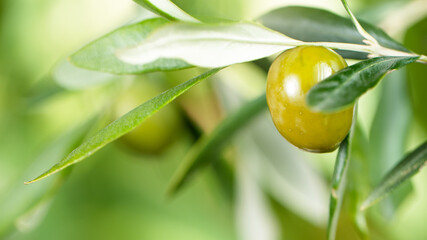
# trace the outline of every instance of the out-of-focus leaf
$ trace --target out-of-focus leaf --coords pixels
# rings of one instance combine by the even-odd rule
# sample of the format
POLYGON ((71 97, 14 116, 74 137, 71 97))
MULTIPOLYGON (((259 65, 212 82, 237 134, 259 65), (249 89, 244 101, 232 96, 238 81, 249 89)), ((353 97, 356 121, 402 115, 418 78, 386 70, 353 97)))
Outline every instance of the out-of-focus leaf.
MULTIPOLYGON (((13 224, 17 230, 24 232, 29 231, 39 224, 48 210, 51 201, 57 192, 68 177, 71 171, 65 171, 60 175, 50 181, 45 182, 29 189, 28 186, 23 186, 21 182, 14 186, 12 191, 8 193, 8 197, 4 201, 0 201, 0 211, 2 215, 0 219, 0 236, 2 236, 6 230, 13 230, 13 224)), ((48 165, 55 161, 57 157, 62 157, 77 146, 89 135, 99 128, 101 124, 105 123, 105 117, 103 113, 100 117, 91 117, 82 124, 72 129, 53 141, 34 161, 28 168, 27 172, 24 176, 48 165)))
POLYGON ((316 110, 327 112, 336 111, 353 104, 355 100, 368 90, 376 85, 385 74, 392 70, 397 69, 415 61, 420 57, 378 57, 363 61, 355 64, 343 69, 317 84, 308 92, 307 98, 307 102, 310 107, 316 110))
POLYGON ((163 58, 181 59, 192 65, 211 68, 227 66, 232 64, 250 61, 268 56, 295 46, 299 45, 301 42, 259 25, 247 22, 235 23, 211 24, 200 24, 179 22, 169 24, 159 29, 152 34, 144 41, 135 47, 119 50, 116 55, 122 60, 130 64, 148 64, 163 58))
MULTIPOLYGON (((408 78, 407 78, 409 90, 410 91, 411 103, 414 110, 414 116, 422 126, 427 133, 427 108, 425 104, 427 101, 427 95, 425 92, 427 88, 427 82, 425 77, 427 76, 427 65, 419 63, 415 63, 408 66, 407 71, 408 78)), ((427 36, 427 17, 422 20, 407 30, 406 35, 404 41, 405 45, 412 50, 418 53, 426 55, 427 53, 427 46, 426 42, 427 36)))
POLYGON ((426 164, 427 158, 427 142, 425 142, 416 149, 410 153, 395 166, 383 179, 380 183, 371 193, 361 206, 360 209, 364 210, 369 207, 381 200, 388 195, 398 186, 407 180, 416 173, 426 164))
POLYGON ((211 134, 201 139, 193 148, 188 155, 188 157, 178 170, 172 182, 169 193, 174 194, 181 189, 184 184, 187 183, 191 176, 197 171, 208 164, 216 160, 220 155, 224 147, 230 138, 256 115, 266 108, 266 102, 265 93, 245 105, 225 119, 211 134))
POLYGON ((361 128, 360 123, 356 123, 353 131, 353 135, 351 147, 351 159, 348 171, 348 179, 346 193, 347 191, 349 212, 353 224, 358 231, 362 239, 367 239, 368 231, 366 220, 365 213, 358 210, 361 203, 368 194, 371 185, 370 180, 364 173, 368 173, 369 171, 368 159, 369 145, 368 139, 361 128))
POLYGON ((52 76, 55 81, 62 87, 71 90, 76 90, 83 89, 101 84, 105 84, 114 80, 117 76, 107 73, 100 72, 79 68, 73 65, 68 61, 64 60, 57 65, 53 71, 52 76))
POLYGON ((18 217, 15 222, 15 226, 19 231, 24 232, 30 231, 36 227, 42 220, 49 209, 51 203, 54 197, 65 181, 69 176, 71 172, 72 168, 68 168, 67 170, 61 172, 50 187, 46 192, 41 198, 40 200, 35 203, 33 207, 32 207, 27 211, 18 217))
POLYGON ((26 182, 28 184, 42 179, 62 170, 67 167, 83 160, 97 151, 107 144, 115 140, 135 128, 145 120, 179 96, 198 83, 203 80, 218 72, 221 69, 213 69, 170 89, 142 104, 134 109, 113 122, 82 143, 80 146, 75 149, 66 157, 43 174, 33 180, 26 182))
MULTIPOLYGON (((402 69, 388 75, 381 83, 382 93, 378 107, 371 127, 369 141, 369 160, 371 178, 373 183, 377 184, 381 179, 399 160, 404 153, 412 115, 406 83, 406 69, 402 69)), ((394 191, 389 198, 385 199, 380 206, 382 213, 388 218, 392 217, 395 211, 399 205, 411 191, 411 183, 407 182, 394 191)))
POLYGON ((185 12, 177 6, 172 2, 168 0, 134 0, 134 1, 142 6, 147 9, 167 19, 175 21, 176 20, 180 21, 193 22, 199 22, 199 21, 185 12))
POLYGON ((134 24, 133 24, 122 27, 90 43, 79 50, 70 57, 70 62, 76 66, 92 70, 112 73, 117 74, 131 74, 149 72, 181 69, 190 67, 190 65, 178 59, 158 59, 149 63, 137 65, 128 64, 121 61, 116 57, 115 52, 119 49, 133 47, 146 39, 151 32, 167 24, 167 20, 159 18, 145 20, 134 24))
MULTIPOLYGON (((350 19, 342 17, 328 11, 315 8, 292 6, 274 10, 264 15, 259 18, 260 22, 267 27, 280 32, 290 37, 307 42, 341 42, 362 44, 363 37, 359 33, 350 19)), ((389 48, 409 52, 403 45, 397 42, 390 37, 383 31, 375 26, 365 22, 359 21, 363 28, 376 39, 382 45, 389 48)), ((349 51, 338 51, 346 58, 361 59, 366 59, 367 54, 349 51)))

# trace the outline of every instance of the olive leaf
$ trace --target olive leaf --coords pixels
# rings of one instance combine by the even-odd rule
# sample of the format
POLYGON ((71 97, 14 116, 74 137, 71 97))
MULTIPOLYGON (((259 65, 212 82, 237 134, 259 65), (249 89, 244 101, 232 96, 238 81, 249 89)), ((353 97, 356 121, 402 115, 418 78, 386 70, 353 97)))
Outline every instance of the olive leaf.
POLYGON ((344 195, 346 180, 346 175, 349 163, 349 159, 350 155, 349 152, 350 148, 349 143, 349 136, 347 136, 340 145, 337 156, 335 164, 332 183, 332 187, 330 199, 329 214, 327 232, 327 240, 334 240, 335 238, 336 231, 344 195))
POLYGON ((353 135, 354 130, 357 122, 357 104, 353 110, 353 114, 352 125, 349 133, 341 143, 339 147, 334 168, 332 179, 332 186, 330 198, 329 213, 328 223, 327 230, 327 240, 334 240, 338 223, 340 213, 346 187, 347 181, 347 177, 348 167, 350 163, 350 153, 353 135))
MULTIPOLYGON (((260 17, 259 20, 264 26, 282 33, 290 37, 307 42, 338 42, 362 44, 364 39, 357 30, 351 20, 337 15, 331 12, 325 10, 314 8, 295 6, 276 9, 260 17)), ((390 37, 382 30, 371 24, 361 21, 359 21, 363 28, 378 41, 381 45, 385 47, 402 51, 409 52, 404 46, 390 37)), ((346 58, 361 59, 366 59, 368 54, 359 52, 347 51, 337 51, 346 58)))
POLYGON ((97 71, 107 72, 117 74, 131 74, 149 72, 181 69, 191 67, 189 64, 177 59, 158 59, 155 61, 149 63, 137 65, 128 64, 121 61, 114 55, 117 49, 125 48, 137 45, 146 38, 153 31, 169 23, 167 20, 160 18, 155 18, 141 21, 137 23, 124 26, 113 31, 85 46, 69 57, 70 62, 79 67, 97 71))
MULTIPOLYGON (((369 149, 368 153, 369 158, 370 172, 372 183, 378 184, 381 179, 400 159, 400 157, 404 154, 412 115, 409 96, 409 92, 407 88, 406 73, 405 68, 387 75, 384 80, 380 83, 381 97, 372 124, 369 137, 369 149)), ((386 220, 392 218, 396 209, 399 205, 412 190, 410 182, 409 181, 397 188, 379 207, 386 220)))
POLYGON ((245 22, 239 23, 203 24, 176 22, 167 25, 155 31, 145 40, 135 47, 129 48, 124 48, 116 52, 118 58, 127 63, 140 65, 144 64, 148 64, 159 59, 165 58, 180 59, 192 65, 211 68, 227 66, 232 64, 250 61, 268 56, 287 49, 301 44, 301 41, 290 38, 280 33, 276 32, 257 24, 245 22))
POLYGON ((407 180, 412 176, 418 172, 426 163, 427 159, 427 142, 426 141, 409 154, 403 159, 388 173, 386 175, 380 183, 371 193, 361 206, 360 209, 364 210, 381 200, 389 194, 398 186, 407 180))
POLYGON ((177 6, 172 2, 168 0, 133 0, 137 3, 147 9, 169 20, 176 21, 176 20, 180 21, 193 22, 199 22, 199 21, 185 12, 177 6))
POLYGON ((170 89, 142 104, 113 122, 98 132, 93 136, 85 141, 57 164, 50 168, 50 169, 33 180, 26 182, 26 184, 32 183, 47 177, 70 166, 87 158, 103 147, 107 144, 115 140, 135 128, 147 118, 155 113, 196 84, 205 79, 218 72, 221 69, 212 69, 177 86, 170 89))
POLYGON ((324 112, 329 112, 336 111, 349 106, 355 102, 355 100, 368 90, 376 85, 382 77, 392 70, 399 68, 415 61, 419 58, 418 56, 412 57, 404 57, 396 56, 394 57, 378 57, 363 61, 343 69, 317 84, 308 92, 306 100, 308 104, 312 109, 324 112))
POLYGON ((52 72, 52 77, 55 82, 60 86, 65 89, 72 90, 79 90, 99 85, 108 83, 116 79, 117 79, 117 75, 102 72, 87 70, 88 69, 79 68, 72 64, 67 60, 63 60, 56 65, 52 72))
POLYGON ((220 155, 222 150, 226 145, 233 135, 258 114, 263 110, 266 109, 266 96, 264 94, 246 104, 235 112, 233 113, 220 123, 210 135, 204 137, 196 143, 187 156, 187 158, 177 171, 171 183, 169 190, 169 194, 174 194, 184 186, 184 185, 194 173, 203 167, 217 160, 220 155))

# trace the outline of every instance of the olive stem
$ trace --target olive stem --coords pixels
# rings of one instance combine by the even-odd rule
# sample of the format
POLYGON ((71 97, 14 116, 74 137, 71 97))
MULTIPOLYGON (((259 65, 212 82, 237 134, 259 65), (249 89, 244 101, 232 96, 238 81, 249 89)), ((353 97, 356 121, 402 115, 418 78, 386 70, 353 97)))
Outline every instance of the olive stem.
POLYGON ((367 45, 347 43, 333 42, 304 42, 303 45, 318 46, 322 46, 334 49, 346 50, 369 53, 369 57, 384 56, 419 56, 418 62, 427 63, 427 56, 413 53, 405 52, 397 50, 384 47, 380 45, 367 45))
POLYGON ((369 45, 375 46, 379 46, 379 45, 378 41, 365 30, 361 25, 355 16, 350 9, 346 0, 341 0, 342 3, 345 9, 350 16, 350 17, 358 32, 364 37, 366 41, 363 41, 369 45))

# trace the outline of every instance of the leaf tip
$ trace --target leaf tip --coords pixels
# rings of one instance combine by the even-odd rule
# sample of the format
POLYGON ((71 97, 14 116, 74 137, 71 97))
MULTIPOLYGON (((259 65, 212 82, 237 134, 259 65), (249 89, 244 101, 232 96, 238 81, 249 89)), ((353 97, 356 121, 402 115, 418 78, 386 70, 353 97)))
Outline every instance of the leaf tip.
POLYGON ((27 185, 31 184, 40 180, 46 177, 48 177, 44 174, 43 174, 38 177, 28 181, 25 181, 24 184, 27 185))

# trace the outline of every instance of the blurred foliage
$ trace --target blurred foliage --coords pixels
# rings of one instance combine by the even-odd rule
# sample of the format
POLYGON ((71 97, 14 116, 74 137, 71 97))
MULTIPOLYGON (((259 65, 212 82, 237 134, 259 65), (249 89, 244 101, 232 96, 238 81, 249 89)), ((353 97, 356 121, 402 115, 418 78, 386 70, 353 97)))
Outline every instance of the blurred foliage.
MULTIPOLYGON (((242 134, 233 139, 236 144, 228 144, 220 160, 211 168, 205 169, 174 198, 168 199, 166 193, 171 177, 195 142, 201 135, 210 133, 225 116, 247 99, 263 90, 265 73, 253 64, 234 67, 208 81, 202 83, 177 100, 168 114, 160 112, 152 117, 153 123, 145 128, 159 133, 144 133, 152 138, 146 141, 153 145, 152 136, 165 139, 156 144, 154 154, 137 154, 123 147, 124 143, 112 144, 92 156, 90 160, 75 167, 69 176, 55 177, 27 186, 23 183, 57 162, 83 137, 82 133, 93 134, 85 126, 98 116, 102 118, 108 115, 120 98, 140 94, 135 104, 139 104, 160 92, 201 73, 201 68, 137 76, 101 76, 97 73, 80 72, 72 67, 58 71, 60 64, 68 54, 76 50, 85 43, 145 14, 140 7, 130 1, 105 0, 0 0, 0 179, 0 239, 18 240, 25 239, 140 239, 161 240, 166 239, 229 240, 252 234, 265 234, 264 240, 289 239, 326 239, 326 186, 330 181, 334 154, 322 156, 304 153, 290 146, 273 131, 270 118, 264 114, 242 134), (245 185, 237 170, 246 172, 249 183, 266 201, 256 201, 246 193, 245 185), (89 81, 98 77, 107 81, 91 82, 88 86, 66 85, 75 79, 89 81)), ((359 216, 359 204, 388 169, 413 145, 425 140, 427 131, 426 66, 422 64, 410 64, 407 69, 410 104, 406 101, 404 76, 387 79, 377 86, 379 94, 371 96, 374 102, 360 104, 359 108, 377 112, 370 128, 356 127, 349 173, 349 184, 338 226, 337 239, 361 239, 366 236, 373 240, 407 239, 416 240, 427 239, 425 208, 427 201, 425 186, 426 174, 416 175, 412 185, 412 194, 396 193, 401 201, 393 201, 392 214, 378 217, 379 211, 370 210, 359 216), (412 114, 425 133, 408 134, 414 131, 412 114)), ((210 21, 242 19, 251 4, 241 0, 175 0, 176 4, 200 19, 210 21)), ((419 53, 427 54, 427 17, 408 29, 404 42, 407 48, 419 53)), ((360 14, 367 16, 372 9, 382 9, 384 15, 392 4, 404 4, 408 1, 363 1, 356 2, 360 14)), ((268 70, 269 60, 264 59, 258 63, 268 70)), ((277 6, 288 5, 287 1, 277 1, 277 6)), ((386 200, 378 208, 388 207, 386 200)), ((95 128, 107 125, 101 121, 95 128)))
MULTIPOLYGON (((414 115, 427 133, 427 108, 424 103, 427 102, 427 95, 424 90, 427 89, 427 82, 424 77, 427 76, 427 69, 425 65, 419 63, 408 66, 408 81, 411 98, 411 102, 414 109, 414 115)), ((417 52, 424 54, 427 54, 427 18, 425 18, 409 28, 405 36, 404 42, 412 51, 417 52)))

